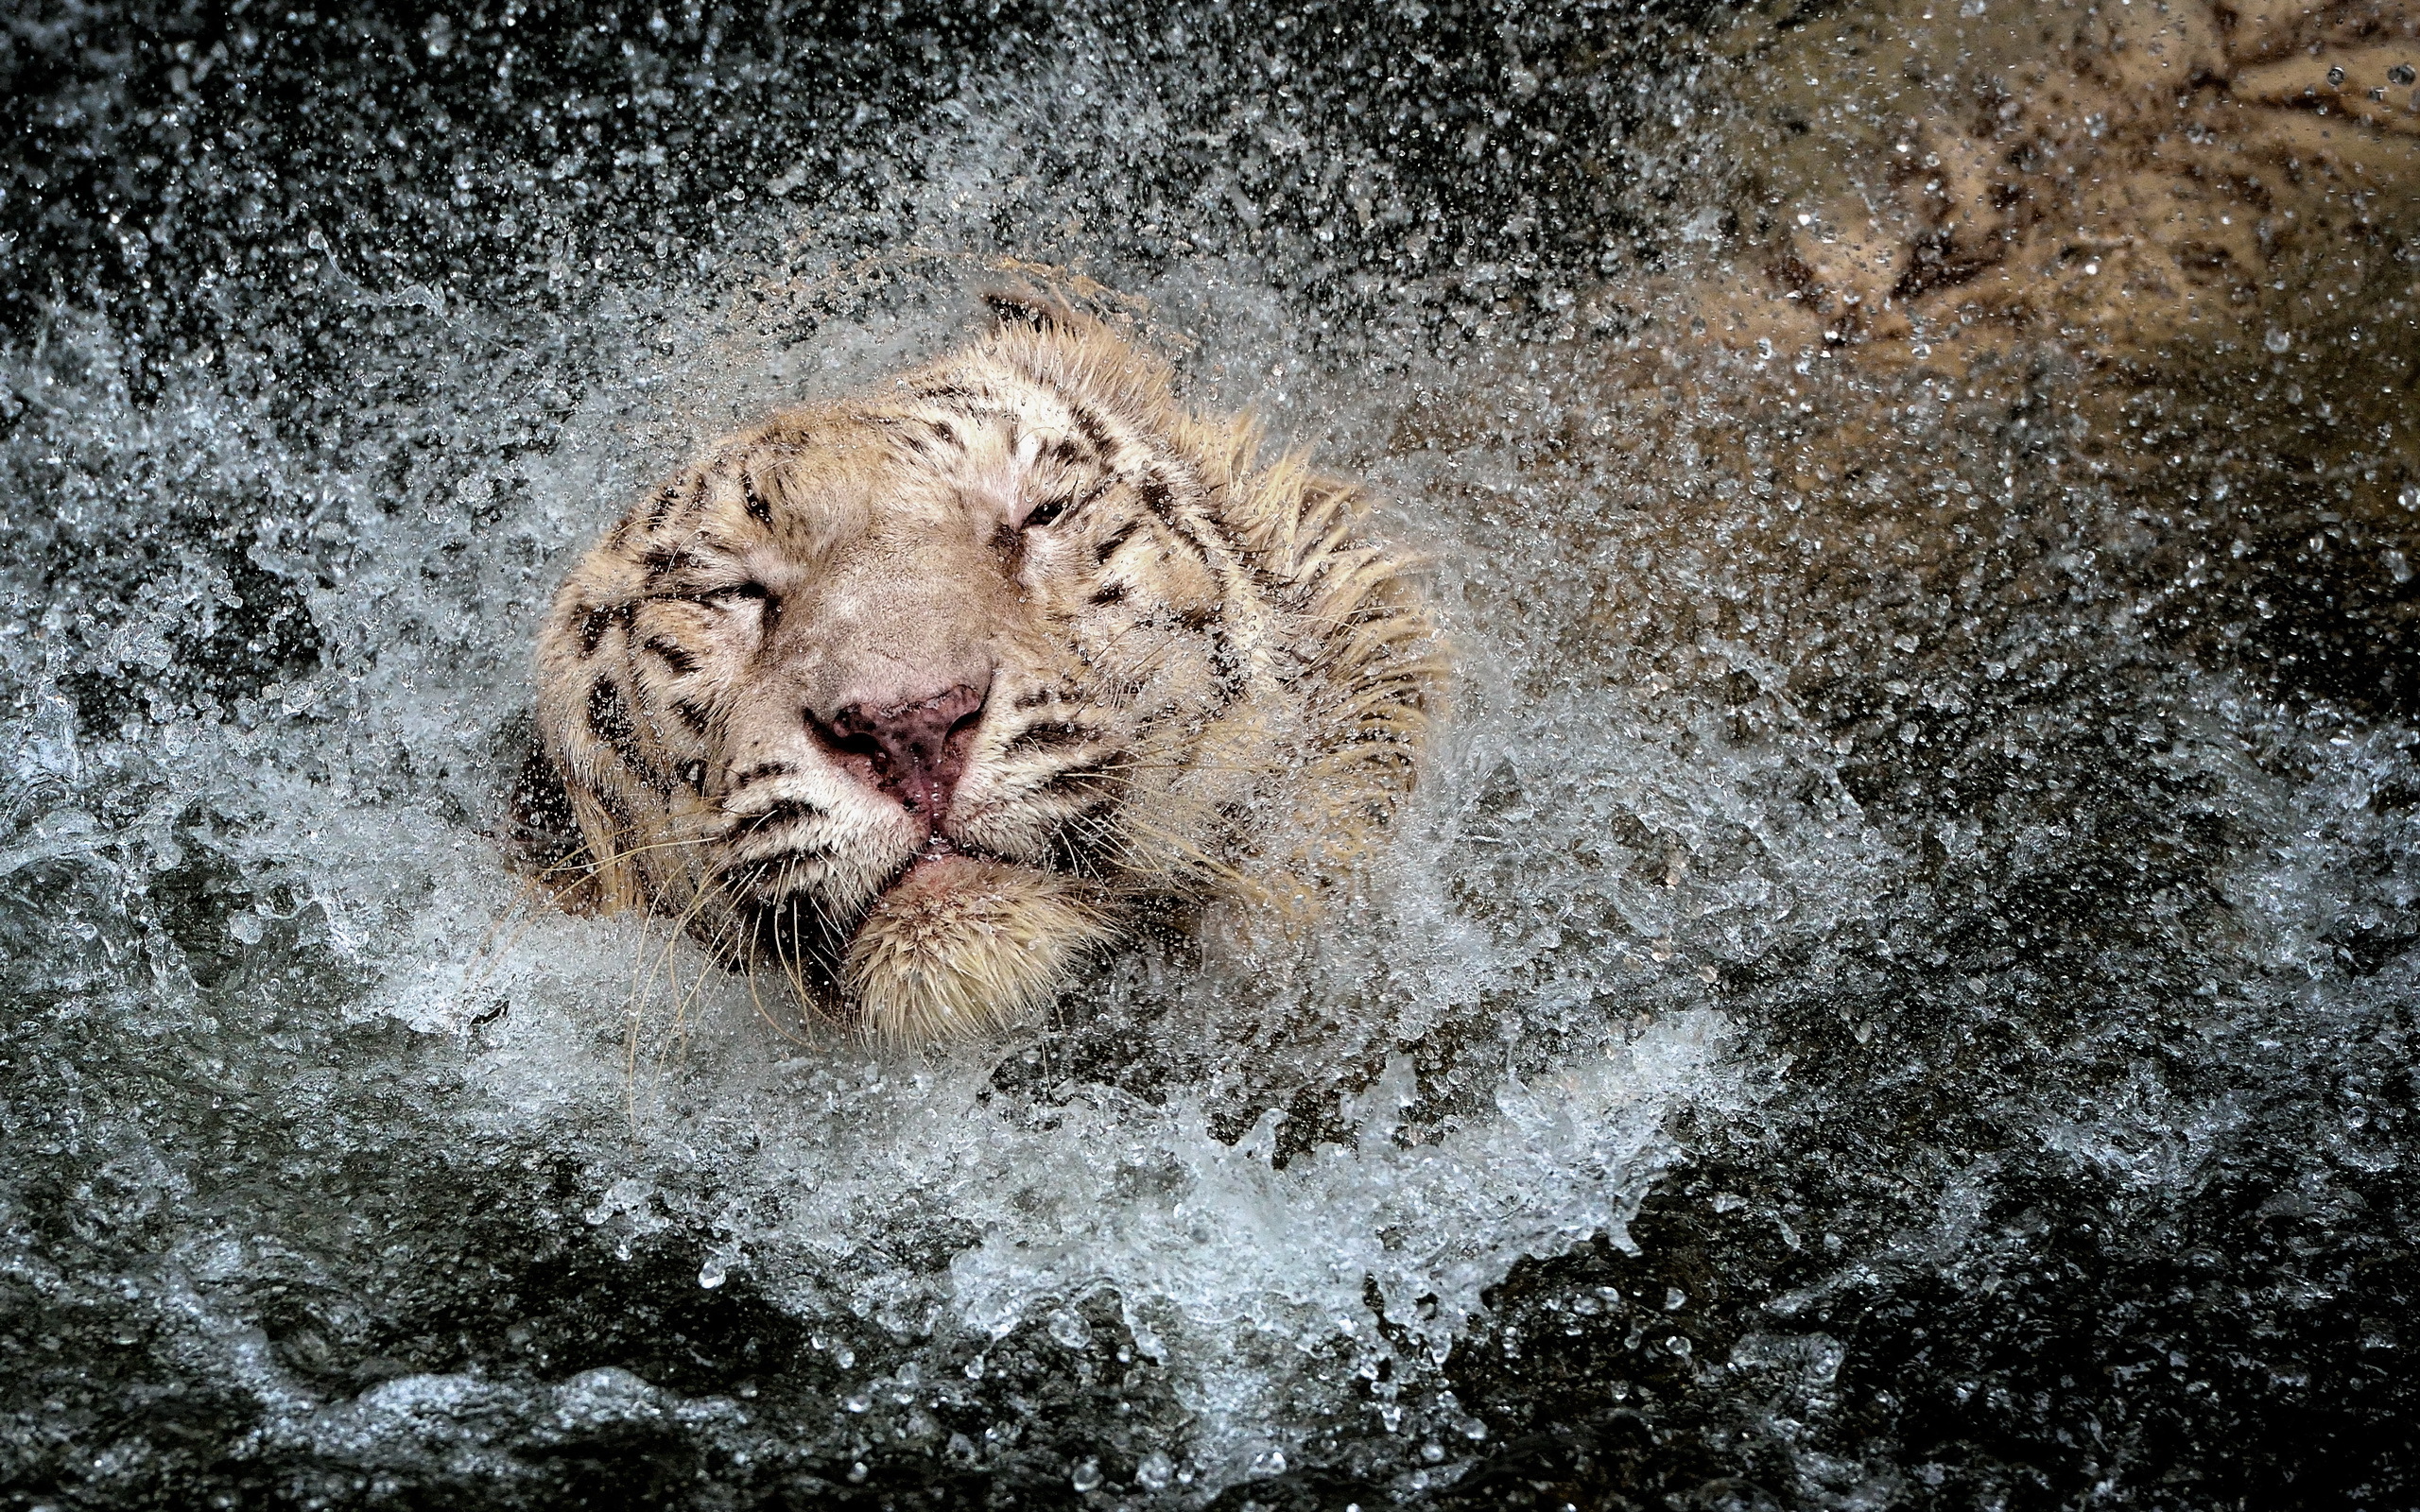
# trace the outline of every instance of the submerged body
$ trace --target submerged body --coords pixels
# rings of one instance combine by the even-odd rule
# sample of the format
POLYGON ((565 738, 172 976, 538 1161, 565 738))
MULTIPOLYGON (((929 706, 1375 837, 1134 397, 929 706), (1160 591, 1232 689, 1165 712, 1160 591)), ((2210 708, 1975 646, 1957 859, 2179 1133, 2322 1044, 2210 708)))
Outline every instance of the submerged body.
POLYGON ((560 589, 540 638, 538 718, 544 777, 577 835, 564 861, 588 905, 671 914, 735 967, 775 966, 808 1002, 833 1007, 879 1039, 925 1040, 1028 1022, 1055 1001, 1080 960, 1157 903, 1228 903, 1254 921, 1300 924, 1342 883, 1412 783, 1441 671, 1430 624, 1394 558, 1359 539, 1354 493, 1288 457, 1261 467, 1248 421, 1190 417, 1173 400, 1167 370, 1097 321, 1053 307, 1006 300, 993 336, 864 399, 790 411, 723 441, 618 522, 560 589))

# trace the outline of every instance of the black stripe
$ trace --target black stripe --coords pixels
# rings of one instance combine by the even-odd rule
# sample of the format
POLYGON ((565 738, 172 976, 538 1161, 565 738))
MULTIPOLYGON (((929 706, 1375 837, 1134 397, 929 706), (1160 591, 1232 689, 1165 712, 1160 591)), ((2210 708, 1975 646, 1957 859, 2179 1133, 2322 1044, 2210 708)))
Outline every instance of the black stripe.
MULTIPOLYGON (((1233 651, 1222 632, 1213 637, 1205 651, 1213 682, 1208 708, 1171 703, 1144 714, 1139 722, 1145 730, 1156 729, 1181 718, 1198 730, 1219 718, 1242 699, 1246 691, 1246 662, 1233 651)), ((1121 706, 1131 706, 1141 691, 1139 684, 1126 695, 1121 706)))
MULTIPOLYGON (((1158 468, 1167 459, 1155 454, 1152 464, 1133 485, 1141 502, 1177 539, 1191 546, 1219 579, 1223 595, 1233 597, 1239 590, 1236 563, 1246 559, 1237 545, 1211 522, 1204 525, 1217 543, 1203 540, 1201 530, 1178 517, 1173 488, 1158 468)), ((1241 697, 1245 677, 1245 661, 1237 654, 1226 626, 1215 621, 1205 624, 1211 632, 1213 666, 1217 669, 1219 703, 1222 709, 1241 697)), ((1064 404, 1072 421, 1101 451, 1105 458, 1115 455, 1101 419, 1047 376, 1036 375, 1064 404)))
POLYGON ((770 524, 770 508, 759 492, 752 472, 743 467, 739 474, 743 496, 744 510, 751 517, 765 524, 770 524))
POLYGON ((1114 554, 1142 527, 1140 522, 1131 520, 1122 524, 1096 547, 1096 563, 1105 564, 1114 554))
POLYGON ((874 415, 867 418, 907 450, 912 452, 919 459, 929 458, 931 451, 924 439, 906 428, 907 421, 903 417, 889 415, 874 415))
MULTIPOLYGON (((1006 421, 1006 437, 1012 451, 1019 435, 1017 411, 1012 406, 996 402, 992 394, 957 386, 942 386, 939 387, 909 389, 907 396, 912 400, 925 400, 952 406, 955 414, 965 421, 977 423, 990 419, 1006 421)), ((898 424, 903 422, 892 417, 875 417, 876 423, 898 424)))
POLYGON ((745 816, 736 820, 728 833, 733 838, 752 834, 774 826, 794 821, 820 819, 829 817, 827 810, 810 802, 795 799, 783 799, 775 802, 763 811, 745 816))
POLYGON ((1065 768, 1033 789, 1037 796, 1069 797, 1097 795, 1099 791, 1093 781, 1110 775, 1113 764, 1104 760, 1065 768))
POLYGON ((592 684, 587 704, 587 719, 591 731, 628 765, 644 773, 645 768, 628 707, 619 690, 610 678, 600 677, 592 684))
MULTIPOLYGON (((1215 516, 1206 513, 1197 528, 1176 519, 1171 498, 1169 511, 1159 516, 1193 544, 1219 581, 1219 599, 1208 611, 1189 611, 1177 617, 1187 629, 1208 629, 1221 708, 1243 697, 1249 664, 1224 617, 1225 604, 1267 597, 1258 593, 1253 562, 1215 516)), ((1137 490, 1149 507, 1155 497, 1168 498, 1169 484, 1154 473, 1137 490)))
POLYGON ((1097 607, 1104 607, 1123 601, 1129 593, 1128 586, 1123 583, 1111 583, 1098 590, 1090 596, 1089 603, 1097 607))
POLYGON ((1005 744, 1000 754, 1004 758, 1032 750, 1081 745, 1098 737, 1098 731, 1086 726, 1065 721, 1047 721, 1031 725, 1005 744))
POLYGON ((687 592, 661 593, 650 594, 645 602, 661 603, 684 603, 709 607, 726 606, 743 599, 754 599, 777 609, 769 591, 761 584, 749 581, 687 592))
POLYGON ((696 671, 700 663, 695 654, 672 640, 660 636, 648 638, 643 648, 662 659, 677 675, 686 676, 696 671))
MULTIPOLYGON (((800 850, 785 851, 749 861, 724 872, 725 880, 758 886, 775 880, 786 870, 801 863, 828 862, 838 859, 839 852, 829 847, 818 846, 800 850)), ((725 837, 727 841, 743 837, 735 833, 725 837)))
POLYGON ((797 768, 789 763, 773 762, 762 764, 736 774, 732 779, 732 786, 735 791, 760 780, 794 774, 797 768))
MULTIPOLYGON (((1176 517, 1173 488, 1154 468, 1147 468, 1141 478, 1131 480, 1145 507, 1181 540, 1191 545, 1208 564, 1218 555, 1189 527, 1176 517)), ((1044 374, 1035 375, 1061 402, 1072 421, 1100 452, 1105 467, 1117 454, 1115 438, 1107 429, 1102 417, 1068 392, 1065 387, 1044 374)), ((1221 539, 1220 546, 1233 555, 1234 544, 1221 539)), ((1154 454, 1153 462, 1164 460, 1154 454)))
POLYGON ((647 569, 650 577, 661 577, 699 566, 699 559, 683 547, 663 545, 654 545, 641 553, 638 560, 647 569))
POLYGON ((618 623, 627 627, 633 611, 633 606, 628 603, 588 610, 582 614, 579 626, 579 649, 582 658, 594 658, 607 631, 618 623))
POLYGON ((1025 325, 1036 330, 1048 330, 1060 323, 1049 306, 1037 299, 1027 298, 1007 290, 986 291, 980 298, 997 321, 1004 326, 1012 324, 1025 325))
POLYGON ((648 515, 649 529, 662 527, 671 518, 677 506, 684 506, 688 511, 694 512, 703 501, 708 487, 704 472, 694 472, 665 487, 655 498, 648 515))
MULTIPOLYGON (((1132 485, 1139 500, 1150 513, 1180 540, 1192 547, 1204 562, 1216 571, 1222 557, 1232 559, 1241 557, 1234 542, 1213 529, 1219 550, 1213 550, 1211 543, 1203 539, 1202 529, 1178 517, 1173 487, 1155 472, 1148 472, 1132 485)), ((1224 585, 1232 590, 1232 581, 1224 585)), ((1221 572, 1222 579, 1230 575, 1221 572)))
POLYGON ((713 715, 709 710, 690 700, 674 700, 670 705, 671 712, 694 734, 704 737, 712 730, 713 715))
POLYGON ((1116 455, 1115 438, 1103 423, 1101 417, 1054 385, 1053 388, 1073 422, 1106 463, 1116 455))

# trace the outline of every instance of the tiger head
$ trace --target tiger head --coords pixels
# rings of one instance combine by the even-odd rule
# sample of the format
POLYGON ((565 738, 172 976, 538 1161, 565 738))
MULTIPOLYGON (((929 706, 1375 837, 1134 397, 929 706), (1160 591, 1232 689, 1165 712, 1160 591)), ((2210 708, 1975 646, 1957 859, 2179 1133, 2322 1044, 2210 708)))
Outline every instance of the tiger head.
POLYGON ((1260 467, 1249 423, 1191 418, 1175 404, 1167 368, 1064 306, 1003 297, 991 337, 862 398, 787 412, 720 442, 618 521, 559 590, 540 635, 538 723, 543 768, 578 833, 568 866, 592 905, 669 913, 733 966, 778 965, 803 993, 879 1038, 922 1041, 1028 1022, 1057 999, 1078 962, 1156 902, 1225 898, 1246 912, 1300 922, 1340 883, 1411 784, 1441 672, 1430 626, 1394 558, 1358 538, 1358 501, 1291 456, 1260 467))

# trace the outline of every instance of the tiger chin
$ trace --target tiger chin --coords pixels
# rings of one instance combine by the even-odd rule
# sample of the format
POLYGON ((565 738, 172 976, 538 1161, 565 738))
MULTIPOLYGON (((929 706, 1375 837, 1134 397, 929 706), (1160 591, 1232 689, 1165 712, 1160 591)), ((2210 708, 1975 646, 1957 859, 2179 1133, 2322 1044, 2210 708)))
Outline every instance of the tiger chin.
POLYGON ((1193 415, 1179 405, 1167 366, 1055 298, 994 294, 989 336, 857 398, 786 411, 719 442, 619 519, 558 590, 538 639, 535 750, 515 797, 517 849, 571 907, 672 918, 728 967, 789 984, 804 1005, 878 1041, 914 1045, 1031 1025, 1049 1014, 1088 959, 1154 920, 1216 910, 1252 940, 1301 940, 1355 881, 1413 787, 1446 675, 1436 629, 1400 558, 1363 535, 1366 507, 1348 485, 1313 473, 1298 453, 1263 460, 1251 421, 1193 415))

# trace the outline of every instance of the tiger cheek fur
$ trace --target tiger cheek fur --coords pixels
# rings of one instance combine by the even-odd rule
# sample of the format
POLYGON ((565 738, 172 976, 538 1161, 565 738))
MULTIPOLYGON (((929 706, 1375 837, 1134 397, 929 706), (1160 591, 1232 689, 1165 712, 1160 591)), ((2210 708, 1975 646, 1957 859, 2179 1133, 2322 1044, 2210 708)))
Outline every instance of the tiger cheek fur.
POLYGON ((912 1043, 1028 1023, 1056 1002, 1077 966, 1150 899, 1217 900, 1288 916, 1288 928, 1348 877, 1410 788, 1443 673, 1431 625, 1396 559, 1359 537, 1362 505, 1291 455, 1261 464, 1249 423, 1188 416, 1174 401, 1167 370, 1098 323, 1054 305, 1007 300, 992 337, 864 399, 787 412, 724 441, 621 519, 566 577, 540 636, 538 720, 544 761, 577 821, 576 890, 590 906, 669 914, 735 968, 776 967, 810 999, 876 1038, 912 1043))

